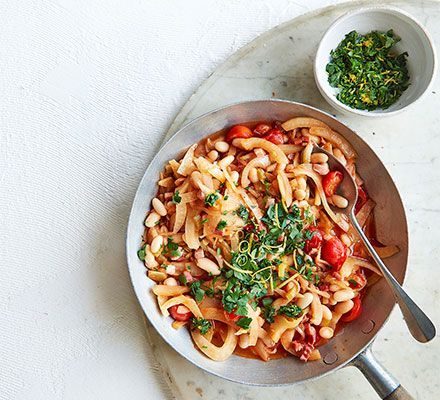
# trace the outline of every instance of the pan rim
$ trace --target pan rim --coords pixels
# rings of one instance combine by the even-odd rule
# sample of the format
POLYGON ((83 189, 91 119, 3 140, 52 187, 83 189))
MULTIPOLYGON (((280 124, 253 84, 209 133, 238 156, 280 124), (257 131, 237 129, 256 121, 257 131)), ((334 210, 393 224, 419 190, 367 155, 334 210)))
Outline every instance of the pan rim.
MULTIPOLYGON (((144 314, 159 336, 172 348, 180 355, 197 367, 204 371, 228 381, 258 387, 280 387, 297 385, 313 381, 330 374, 340 369, 349 365, 367 348, 371 345, 379 332, 388 321, 391 314, 396 304, 394 303, 382 324, 366 343, 360 349, 350 356, 343 362, 333 367, 331 367, 326 371, 295 382, 277 383, 263 383, 249 382, 225 376, 208 368, 198 365, 196 361, 192 359, 173 345, 167 336, 162 334, 155 324, 149 317, 142 304, 141 294, 138 290, 135 284, 134 271, 134 267, 131 267, 130 254, 130 233, 133 229, 131 228, 140 221, 134 221, 134 216, 135 206, 141 195, 141 188, 148 174, 150 168, 160 156, 161 151, 173 141, 184 130, 201 120, 211 115, 228 109, 236 106, 247 105, 247 106, 258 103, 275 103, 286 104, 303 107, 322 114, 353 132, 357 138, 364 145, 371 149, 374 154, 379 160, 394 186, 397 195, 395 199, 398 200, 402 209, 405 228, 404 235, 408 244, 404 258, 405 266, 401 283, 403 283, 407 273, 409 249, 408 226, 405 208, 402 199, 395 183, 381 159, 361 136, 354 130, 329 113, 317 108, 304 103, 289 100, 274 98, 270 98, 235 102, 227 105, 216 108, 201 115, 182 125, 175 133, 161 144, 159 149, 149 163, 138 185, 132 204, 130 211, 126 234, 126 248, 127 266, 129 271, 130 281, 136 296, 138 302, 144 314)), ((210 132, 199 139, 201 140, 214 132, 210 132)), ((240 356, 233 355, 235 358, 240 356)), ((195 352, 199 351, 194 348, 195 352)))

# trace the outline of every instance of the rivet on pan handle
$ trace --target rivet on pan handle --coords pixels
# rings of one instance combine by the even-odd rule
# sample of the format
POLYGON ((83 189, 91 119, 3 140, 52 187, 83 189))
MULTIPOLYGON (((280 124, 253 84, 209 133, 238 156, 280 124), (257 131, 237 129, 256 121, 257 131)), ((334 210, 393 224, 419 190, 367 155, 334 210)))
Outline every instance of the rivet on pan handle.
POLYGON ((359 369, 373 387, 381 399, 390 400, 415 400, 400 384, 378 361, 374 356, 371 349, 371 344, 367 349, 358 355, 351 363, 353 365, 359 369))

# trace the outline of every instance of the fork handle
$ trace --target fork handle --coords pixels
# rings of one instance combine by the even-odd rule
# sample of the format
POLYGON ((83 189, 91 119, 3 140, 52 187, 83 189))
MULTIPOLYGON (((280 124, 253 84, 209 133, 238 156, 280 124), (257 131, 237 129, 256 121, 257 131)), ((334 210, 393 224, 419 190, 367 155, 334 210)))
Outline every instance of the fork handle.
POLYGON ((369 241, 352 212, 350 216, 352 224, 361 238, 370 254, 375 261, 384 277, 393 291, 394 296, 400 308, 409 330, 412 335, 417 341, 425 343, 428 342, 434 338, 436 334, 436 330, 434 325, 428 317, 408 295, 383 262, 369 241))

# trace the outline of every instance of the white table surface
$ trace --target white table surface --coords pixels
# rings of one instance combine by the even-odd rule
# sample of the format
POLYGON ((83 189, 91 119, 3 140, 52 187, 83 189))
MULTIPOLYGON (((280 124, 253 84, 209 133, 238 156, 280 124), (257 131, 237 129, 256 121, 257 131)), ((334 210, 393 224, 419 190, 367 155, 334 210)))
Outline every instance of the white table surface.
MULTIPOLYGON (((268 29, 307 11, 338 2, 330 0, 291 1, 287 0, 237 0, 233 1, 185 0, 120 0, 4 1, 0 2, 0 220, 0 399, 132 399, 164 399, 167 394, 145 332, 142 313, 135 299, 126 270, 124 238, 129 210, 136 187, 172 119, 201 81, 238 48, 268 29)), ((438 223, 439 189, 432 204, 422 204, 419 219, 438 223)), ((438 243, 427 248, 426 257, 439 257, 438 243)), ((424 243, 422 227, 415 225, 416 244, 424 243)), ((439 188, 438 174, 433 174, 427 184, 439 188)), ((438 292, 436 303, 427 304, 428 312, 438 311, 438 292)), ((246 390, 237 389, 237 398, 247 399, 246 390)), ((436 157, 425 162, 439 168, 436 157)), ((432 380, 438 380, 438 373, 427 371, 432 380)), ((414 199, 426 200, 414 192, 414 199)), ((412 359, 401 358, 410 365, 412 359)), ((424 294, 414 293, 419 300, 424 294)))

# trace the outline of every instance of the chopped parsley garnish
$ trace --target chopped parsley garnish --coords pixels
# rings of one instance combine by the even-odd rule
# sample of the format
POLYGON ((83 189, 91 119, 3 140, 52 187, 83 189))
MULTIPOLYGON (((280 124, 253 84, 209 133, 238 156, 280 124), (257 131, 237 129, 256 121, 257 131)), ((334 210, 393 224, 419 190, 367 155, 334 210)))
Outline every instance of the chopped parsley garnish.
POLYGON ((221 220, 221 222, 220 220, 216 227, 217 230, 222 230, 227 226, 227 222, 225 220, 221 220))
POLYGON ((225 195, 224 198, 225 201, 228 200, 229 196, 227 195, 225 195))
POLYGON ((358 285, 358 282, 357 281, 353 279, 349 279, 348 282, 354 286, 355 287, 359 286, 358 285))
POLYGON ((391 49, 401 39, 394 34, 393 29, 386 32, 373 31, 364 35, 354 31, 349 32, 337 47, 330 52, 331 59, 326 68, 328 75, 328 81, 331 86, 340 89, 336 99, 355 109, 372 110, 379 108, 386 109, 396 102, 401 95, 409 87, 409 75, 406 58, 409 54, 405 53, 398 54, 391 49))
POLYGON ((241 218, 245 223, 247 223, 249 219, 249 213, 247 209, 244 205, 240 205, 240 206, 235 212, 235 214, 241 218))
POLYGON ((208 218, 205 218, 201 220, 201 224, 206 224, 204 223, 208 222, 208 218))
POLYGON ((203 282, 201 281, 195 281, 190 284, 190 289, 191 293, 194 297, 197 303, 199 303, 203 300, 205 293, 205 292, 201 287, 201 286, 203 282))
POLYGON ((276 312, 275 308, 270 305, 266 306, 265 306, 262 312, 262 315, 265 320, 269 323, 273 323, 274 322, 274 318, 276 314, 276 312))
POLYGON ((137 254, 139 259, 142 261, 146 260, 145 259, 146 254, 145 247, 144 245, 142 248, 138 250, 137 254))
POLYGON ((178 204, 181 203, 182 198, 181 197, 178 190, 176 190, 172 197, 172 201, 174 204, 178 204))
POLYGON ((250 325, 251 321, 252 323, 252 318, 246 317, 241 317, 236 323, 236 325, 244 329, 249 329, 250 325))
POLYGON ((169 253, 170 256, 174 258, 177 257, 181 256, 181 252, 177 243, 173 242, 174 241, 170 238, 169 237, 166 245, 162 252, 165 253, 169 253))
POLYGON ((186 285, 187 283, 187 279, 185 275, 184 274, 180 274, 178 278, 180 283, 183 285, 186 285))
POLYGON ((199 329, 200 333, 203 335, 205 335, 209 330, 212 326, 211 322, 203 318, 194 318, 194 316, 191 320, 191 322, 193 329, 199 329))
POLYGON ((281 306, 278 311, 278 314, 286 315, 288 317, 292 318, 296 318, 301 315, 302 311, 302 309, 298 306, 294 304, 286 306, 281 306))
POLYGON ((212 193, 207 195, 206 196, 204 201, 206 205, 210 206, 214 206, 214 205, 219 198, 219 196, 217 192, 216 193, 212 193))

